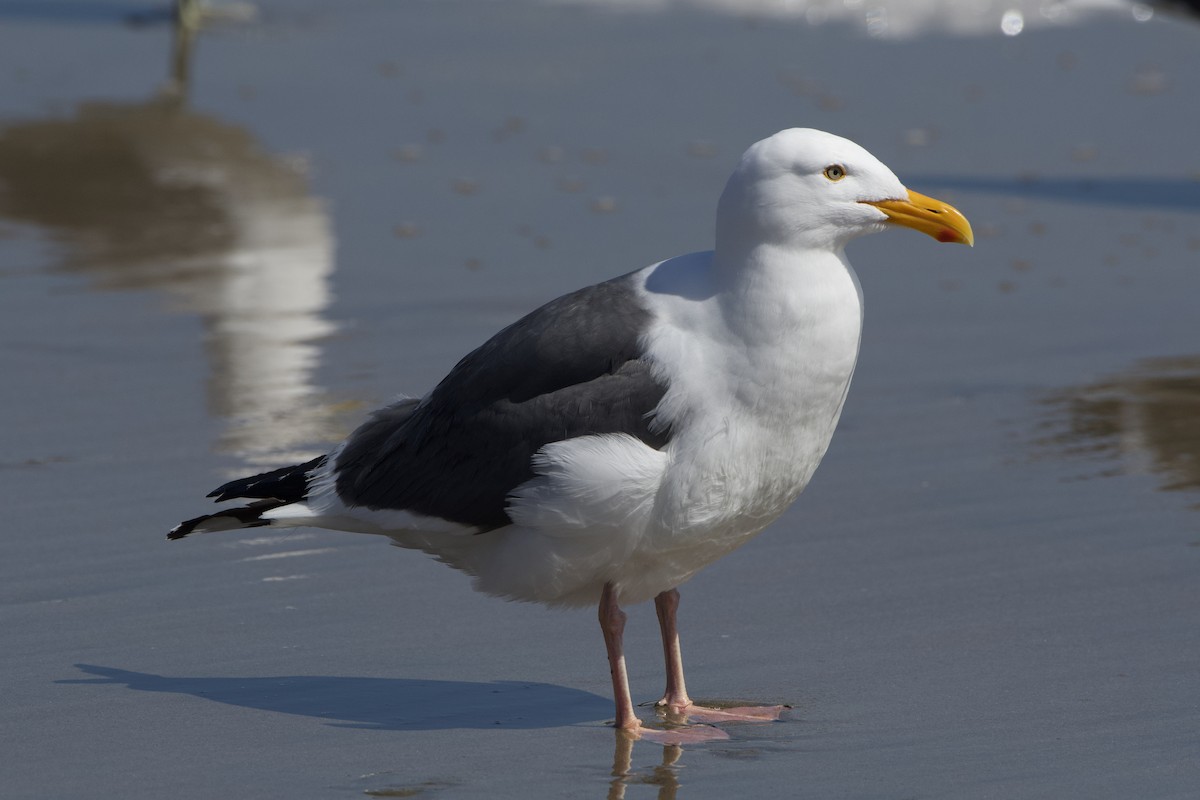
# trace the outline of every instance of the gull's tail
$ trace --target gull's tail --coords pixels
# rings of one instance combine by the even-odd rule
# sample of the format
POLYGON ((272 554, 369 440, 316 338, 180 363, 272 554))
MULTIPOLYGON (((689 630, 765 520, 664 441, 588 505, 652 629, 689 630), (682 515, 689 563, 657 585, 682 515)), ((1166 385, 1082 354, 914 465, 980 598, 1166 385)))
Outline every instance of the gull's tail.
POLYGON ((324 464, 327 457, 321 456, 308 462, 229 482, 206 495, 218 502, 238 498, 253 500, 245 505, 227 509, 185 521, 174 527, 166 536, 170 540, 183 538, 193 533, 205 533, 269 525, 269 521, 261 519, 263 512, 307 499, 309 478, 312 472, 324 464))

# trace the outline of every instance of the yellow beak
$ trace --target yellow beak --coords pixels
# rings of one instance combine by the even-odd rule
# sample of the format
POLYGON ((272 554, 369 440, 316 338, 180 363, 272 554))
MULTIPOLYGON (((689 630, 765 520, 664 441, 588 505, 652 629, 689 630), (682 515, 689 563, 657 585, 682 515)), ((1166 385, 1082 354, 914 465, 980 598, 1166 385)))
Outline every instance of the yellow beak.
POLYGON ((970 224, 962 213, 949 204, 908 190, 908 200, 864 201, 868 204, 877 207, 887 215, 890 223, 911 228, 931 236, 940 242, 949 243, 962 243, 973 247, 974 237, 970 224))

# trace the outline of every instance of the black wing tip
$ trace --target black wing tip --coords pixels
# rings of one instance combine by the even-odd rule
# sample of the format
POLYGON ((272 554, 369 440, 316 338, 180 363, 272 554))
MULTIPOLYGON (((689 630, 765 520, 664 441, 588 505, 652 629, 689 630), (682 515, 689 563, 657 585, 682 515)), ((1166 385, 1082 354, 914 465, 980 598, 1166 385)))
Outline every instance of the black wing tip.
POLYGON ((181 522, 167 533, 167 540, 178 540, 196 532, 202 533, 215 532, 247 528, 268 526, 270 522, 260 517, 265 512, 283 506, 284 502, 273 500, 257 500, 245 506, 227 509, 181 522))
POLYGON ((183 522, 177 525, 168 532, 165 539, 172 541, 184 538, 194 531, 196 524, 206 517, 202 517, 196 519, 183 522))

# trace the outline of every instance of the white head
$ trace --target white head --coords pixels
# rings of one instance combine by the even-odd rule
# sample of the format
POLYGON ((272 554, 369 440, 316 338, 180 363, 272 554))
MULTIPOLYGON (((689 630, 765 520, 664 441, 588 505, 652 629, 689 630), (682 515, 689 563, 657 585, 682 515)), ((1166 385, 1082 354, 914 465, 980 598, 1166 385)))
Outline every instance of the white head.
POLYGON ((717 247, 744 249, 764 244, 797 249, 838 250, 856 236, 882 231, 889 222, 915 228, 944 241, 973 242, 970 227, 960 213, 946 204, 908 191, 890 169, 856 143, 822 131, 800 128, 784 130, 750 146, 722 192, 717 213, 717 247))

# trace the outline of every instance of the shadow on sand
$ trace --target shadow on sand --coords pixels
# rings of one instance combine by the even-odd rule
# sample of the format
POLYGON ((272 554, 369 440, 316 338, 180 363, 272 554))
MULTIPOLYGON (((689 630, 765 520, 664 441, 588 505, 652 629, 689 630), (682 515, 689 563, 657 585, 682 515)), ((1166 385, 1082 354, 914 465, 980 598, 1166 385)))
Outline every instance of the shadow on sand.
POLYGON ((338 727, 389 730, 419 730, 505 728, 528 729, 550 728, 602 720, 611 716, 611 701, 591 693, 549 684, 505 681, 486 683, 417 679, 326 676, 230 677, 171 677, 78 663, 77 668, 96 678, 55 681, 60 684, 123 685, 137 691, 184 694, 231 705, 316 718, 338 727))

